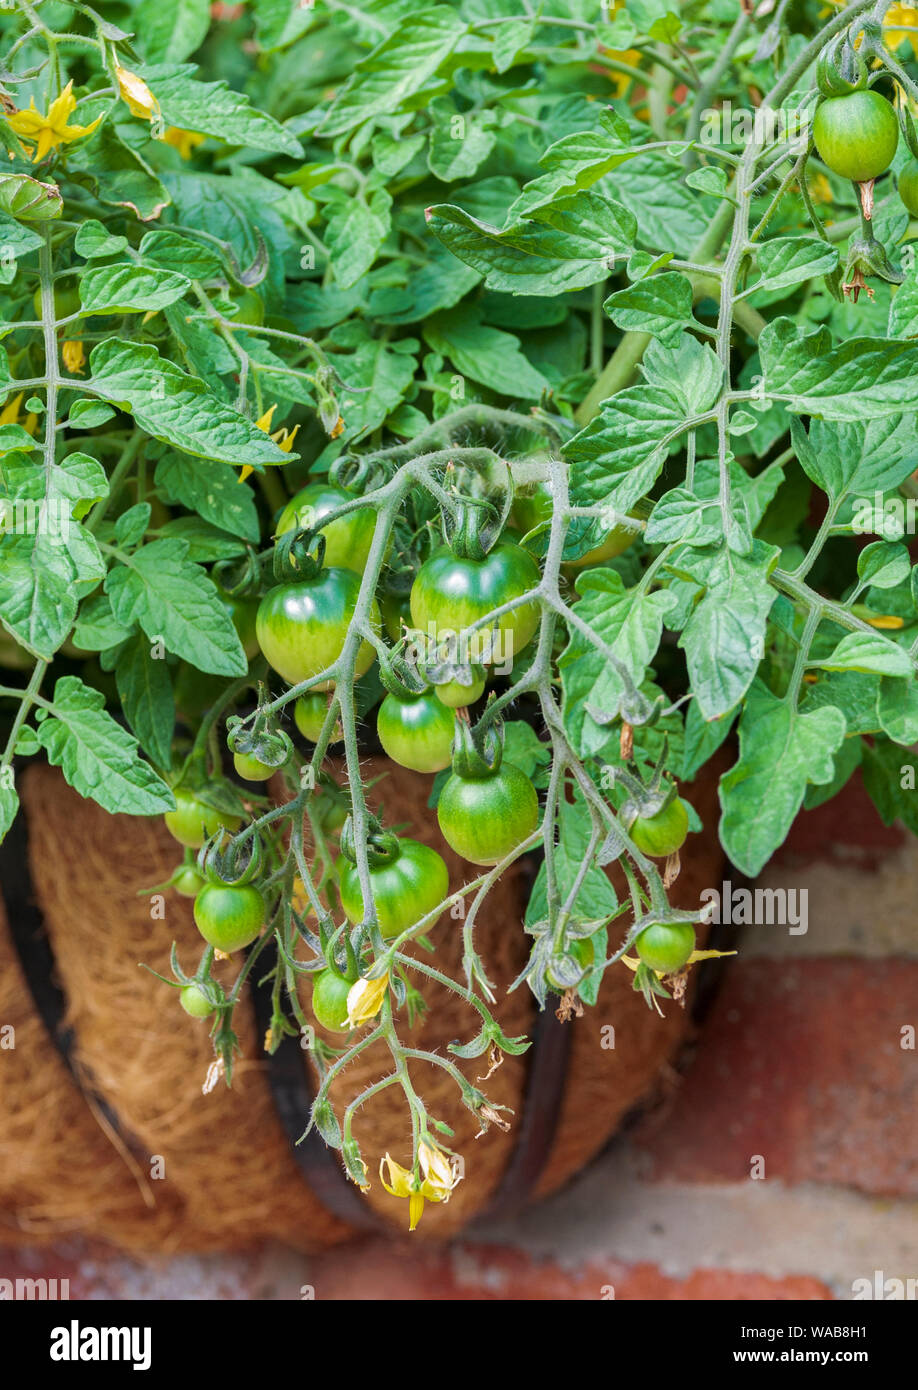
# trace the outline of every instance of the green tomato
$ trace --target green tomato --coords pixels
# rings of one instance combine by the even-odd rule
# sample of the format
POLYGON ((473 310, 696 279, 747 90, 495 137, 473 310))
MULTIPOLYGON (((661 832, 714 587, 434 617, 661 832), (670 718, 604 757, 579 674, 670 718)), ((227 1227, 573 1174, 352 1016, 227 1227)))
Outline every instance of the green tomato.
POLYGON ((222 605, 229 613, 246 656, 250 660, 260 652, 255 625, 259 602, 257 598, 247 598, 230 595, 214 580, 222 605))
POLYGON ((665 858, 679 849, 687 838, 689 821, 686 804, 678 796, 662 810, 652 816, 638 818, 627 831, 636 847, 643 853, 652 857, 665 858))
MULTIPOLYGON (((256 619, 256 632, 262 652, 271 666, 291 685, 311 679, 333 664, 341 654, 360 591, 360 580, 352 571, 341 568, 321 569, 315 578, 300 583, 279 585, 269 590, 260 603, 256 619)), ((362 676, 372 666, 376 654, 371 642, 362 640, 356 659, 355 678, 362 676)), ((378 606, 373 599, 370 614, 370 623, 378 632, 380 625, 378 606)), ((316 690, 328 690, 334 685, 331 679, 316 685, 316 690)))
MULTIPOLYGON (((449 873, 445 862, 435 850, 412 839, 400 839, 398 856, 384 863, 370 868, 372 894, 381 933, 385 938, 397 936, 432 911, 449 895, 449 873)), ((342 855, 337 862, 341 903, 349 920, 358 924, 363 918, 364 908, 357 867, 342 855)))
POLYGON ((198 848, 221 827, 231 832, 238 830, 242 823, 240 817, 218 810, 201 801, 190 789, 179 787, 173 789, 177 809, 164 813, 164 821, 173 837, 186 847, 198 848))
MULTIPOLYGON (((569 952, 576 960, 584 972, 590 969, 594 963, 594 946, 592 938, 577 938, 570 944, 569 952)), ((559 993, 564 993, 567 987, 554 977, 549 963, 546 972, 546 981, 552 989, 559 993)))
POLYGON ((379 605, 383 623, 390 640, 394 643, 399 641, 403 634, 403 626, 407 627, 411 624, 409 595, 396 593, 390 590, 384 590, 379 597, 379 605))
POLYGON ((445 768, 450 765, 454 727, 454 717, 451 711, 432 694, 422 694, 413 699, 402 699, 390 693, 383 699, 377 714, 377 731, 381 745, 389 757, 401 766, 420 772, 431 773, 445 768))
MULTIPOLYGON (((376 523, 376 512, 371 508, 361 508, 331 522, 320 530, 325 540, 324 563, 326 567, 341 567, 362 574, 367 562, 376 523)), ((352 499, 352 495, 331 483, 315 482, 308 485, 295 495, 283 510, 277 524, 276 535, 280 536, 297 526, 304 528, 312 527, 326 515, 352 499)))
MULTIPOLYGON (((410 604, 413 627, 438 640, 450 639, 503 604, 521 596, 539 584, 540 574, 536 562, 528 552, 512 542, 501 541, 480 561, 457 558, 448 547, 441 547, 432 554, 418 572, 411 590, 410 604)), ((515 659, 533 637, 539 626, 540 609, 537 603, 531 601, 501 616, 495 625, 500 636, 495 651, 489 651, 488 643, 495 640, 490 626, 469 635, 471 652, 459 645, 457 655, 460 660, 472 659, 482 664, 498 664, 507 659, 515 659)))
POLYGON ((444 683, 435 687, 436 697, 447 707, 451 709, 467 707, 473 704, 480 698, 484 691, 486 683, 486 678, 480 667, 475 667, 474 671, 481 672, 480 678, 474 679, 471 685, 464 685, 456 680, 444 683))
POLYGON ((180 895, 194 898, 203 887, 206 881, 192 864, 183 864, 176 872, 171 885, 180 895))
POLYGON ((819 157, 827 167, 840 176, 860 183, 869 181, 881 175, 889 168, 897 149, 899 132, 897 117, 893 107, 878 91, 865 89, 842 96, 825 100, 817 107, 813 123, 813 135, 819 157))
MULTIPOLYGON (((546 483, 538 483, 532 490, 517 495, 513 507, 513 515, 522 533, 526 534, 542 522, 550 519, 552 514, 552 497, 550 489, 546 483)), ((637 533, 622 526, 614 526, 604 537, 599 544, 577 559, 565 562, 563 567, 566 572, 574 572, 595 565, 601 564, 624 553, 635 541, 637 533)))
POLYGON ((533 833, 539 824, 538 796, 530 780, 514 765, 503 762, 497 772, 486 778, 465 778, 453 773, 442 788, 437 810, 438 821, 444 838, 453 850, 471 863, 487 866, 495 865, 533 833))
POLYGON ((264 321, 264 305, 259 295, 252 289, 248 287, 230 290, 229 298, 237 309, 232 318, 233 322, 240 325, 261 326, 264 321))
MULTIPOLYGON (((59 320, 70 317, 81 308, 81 300, 79 292, 74 284, 69 287, 56 286, 54 290, 54 304, 55 318, 59 320)), ((33 304, 36 319, 42 319, 42 300, 40 286, 34 291, 33 304)))
POLYGON ((272 777, 279 769, 266 764, 252 754, 235 752, 233 756, 235 770, 239 776, 246 780, 255 782, 266 781, 272 777))
POLYGON ((201 986, 196 983, 192 983, 183 987, 180 992, 180 1003, 183 1010, 193 1018, 202 1019, 209 1017, 215 1012, 215 1006, 211 1004, 201 986))
POLYGON ((898 176, 898 193, 903 204, 912 216, 918 216, 918 160, 912 159, 903 168, 898 176))
POLYGON ((329 1030, 338 1031, 348 1031, 347 1018, 347 998, 352 984, 335 971, 329 968, 319 973, 314 979, 312 993, 312 1009, 318 1023, 329 1030))
POLYGON ((691 923, 667 923, 648 926, 636 938, 635 945, 640 961, 651 969, 666 974, 675 973, 685 966, 695 948, 695 932, 691 923))
MULTIPOLYGON (((294 720, 297 728, 304 737, 315 743, 319 737, 328 713, 328 699, 320 694, 308 694, 298 698, 294 706, 294 720)), ((337 720, 329 744, 334 744, 341 741, 343 737, 340 720, 337 720)))
POLYGON ((207 883, 194 901, 194 919, 202 936, 210 945, 228 954, 250 945, 260 934, 263 928, 266 910, 264 899, 259 889, 252 885, 228 885, 207 883))

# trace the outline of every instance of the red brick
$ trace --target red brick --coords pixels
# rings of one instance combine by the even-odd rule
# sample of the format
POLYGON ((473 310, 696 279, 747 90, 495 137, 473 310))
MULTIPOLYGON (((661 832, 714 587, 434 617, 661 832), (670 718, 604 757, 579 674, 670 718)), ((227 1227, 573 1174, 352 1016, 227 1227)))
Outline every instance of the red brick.
POLYGON ((860 868, 871 869, 888 853, 901 847, 908 837, 900 821, 889 827, 884 825, 863 784, 859 769, 837 796, 810 811, 801 812, 796 818, 784 843, 776 852, 771 864, 801 864, 824 860, 837 861, 841 856, 849 863, 854 859, 860 868))
POLYGON ((814 958, 794 964, 768 960, 736 961, 703 1031, 696 1055, 665 1117, 652 1116, 636 1130, 636 1141, 648 1157, 652 1178, 690 1182, 747 1181, 753 1154, 765 1157, 765 1178, 833 1183, 880 1195, 918 1196, 918 1053, 900 1048, 900 1028, 918 1025, 918 962, 814 958))

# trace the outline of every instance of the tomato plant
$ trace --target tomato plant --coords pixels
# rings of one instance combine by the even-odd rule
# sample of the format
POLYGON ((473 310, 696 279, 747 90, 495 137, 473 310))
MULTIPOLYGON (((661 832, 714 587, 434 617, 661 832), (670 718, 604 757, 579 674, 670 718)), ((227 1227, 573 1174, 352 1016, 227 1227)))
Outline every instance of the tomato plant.
POLYGON ((918 572, 913 562, 918 286, 912 216, 918 216, 918 49, 884 0, 786 5, 480 0, 414 7, 392 0, 365 6, 8 0, 0 6, 3 64, 0 295, 0 835, 18 814, 20 769, 44 756, 77 792, 113 814, 160 818, 189 853, 168 881, 167 913, 189 895, 203 938, 199 969, 171 980, 187 1009, 217 1000, 213 1044, 228 1081, 238 1046, 232 1018, 249 979, 270 982, 273 1050, 315 1018, 343 1037, 315 1046, 315 1123, 361 1187, 385 1155, 362 1155, 350 1126, 373 1084, 337 1116, 330 1081, 370 1035, 411 1115, 412 1169, 388 1161, 387 1191, 444 1200, 456 1176, 421 1095, 426 1065, 447 1073, 481 1125, 496 1114, 478 1083, 482 1058, 526 1048, 499 1028, 475 922, 494 881, 530 854, 525 920, 506 923, 529 950, 522 976, 540 1007, 590 1005, 607 972, 628 969, 651 1004, 678 994, 662 978, 686 966, 704 910, 672 906, 673 882, 701 836, 717 836, 737 871, 755 879, 787 836, 794 819, 859 776, 884 821, 918 828, 902 765, 917 742, 918 572), (481 1029, 446 1056, 408 1045, 405 1032, 431 979, 474 1007, 481 1029), (429 822, 404 826, 393 763, 424 773, 429 822), (692 780, 721 757, 718 812, 695 816, 692 780), (250 952, 226 992, 210 971, 217 952, 250 952), (377 731, 389 763, 371 792, 365 768, 377 731), (461 969, 445 968, 446 935, 462 945, 461 969), (313 979, 311 1015, 296 986, 313 979))

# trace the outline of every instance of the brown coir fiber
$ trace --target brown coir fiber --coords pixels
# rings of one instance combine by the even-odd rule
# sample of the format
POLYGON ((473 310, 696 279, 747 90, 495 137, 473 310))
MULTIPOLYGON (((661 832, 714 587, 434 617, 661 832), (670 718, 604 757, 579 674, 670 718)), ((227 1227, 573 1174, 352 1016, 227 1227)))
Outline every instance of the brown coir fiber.
MULTIPOLYGON (((297 1169, 275 1111, 250 1010, 238 1008, 235 1023, 243 1051, 231 1091, 221 1082, 206 1096, 201 1090, 212 1056, 207 1026, 185 1016, 166 986, 138 966, 141 961, 167 975, 172 940, 186 969, 195 963, 201 948, 189 901, 167 891, 158 917, 138 891, 166 879, 181 853, 159 820, 110 816, 72 791, 54 769, 34 765, 22 778, 32 876, 66 998, 77 1067, 118 1118, 120 1130, 135 1146, 131 1153, 75 1084, 35 1013, 5 930, 0 923, 0 1024, 14 1023, 17 1047, 0 1055, 0 1240, 34 1243, 72 1231, 94 1236, 132 1252, 231 1249, 271 1236, 308 1252, 342 1240, 349 1230, 317 1201, 297 1169)), ((649 1013, 623 967, 608 973, 596 1008, 573 1022, 571 1059, 556 1141, 538 1190, 552 1191, 600 1149, 622 1117, 648 1091, 685 1032, 686 1014, 669 1004, 664 1021, 649 1013), (603 1026, 615 1025, 615 1049, 601 1046, 603 1026)), ((509 1135, 492 1128, 482 1138, 445 1071, 412 1064, 412 1075, 432 1115, 451 1124, 467 1175, 447 1205, 428 1206, 418 1235, 443 1236, 459 1229, 486 1206, 510 1159, 520 1118, 527 1059, 508 1057, 481 1088, 515 1112, 509 1135)), ((476 937, 498 999, 495 1012, 508 1035, 530 1032, 535 1010, 527 989, 503 992, 522 964, 528 941, 520 927, 522 896, 519 877, 511 873, 490 894, 476 937)), ((370 1168, 372 1188, 366 1199, 395 1230, 406 1225, 406 1204, 385 1196, 377 1179, 378 1158, 387 1150, 403 1164, 410 1158, 410 1127, 401 1092, 393 1087, 373 1098, 354 1127, 370 1168)), ((387 823, 406 824, 414 836, 443 848, 427 800, 429 780, 371 759, 368 775, 388 774, 373 794, 385 803, 387 823)), ((478 1017, 453 994, 415 978, 430 1007, 407 1041, 447 1057, 446 1043, 471 1037, 478 1017)), ((719 882, 722 854, 709 835, 698 838, 677 886, 681 904, 697 903, 700 887, 719 882)), ((391 1068, 386 1052, 359 1055, 335 1086, 338 1106, 391 1068)), ((447 917, 434 931, 438 967, 457 978, 461 969, 461 926, 447 917)), ((714 780, 690 793, 706 825, 714 824, 714 780)), ((446 853, 454 889, 469 875, 469 868, 446 853)), ((458 1064, 473 1081, 489 1069, 484 1057, 458 1064)))

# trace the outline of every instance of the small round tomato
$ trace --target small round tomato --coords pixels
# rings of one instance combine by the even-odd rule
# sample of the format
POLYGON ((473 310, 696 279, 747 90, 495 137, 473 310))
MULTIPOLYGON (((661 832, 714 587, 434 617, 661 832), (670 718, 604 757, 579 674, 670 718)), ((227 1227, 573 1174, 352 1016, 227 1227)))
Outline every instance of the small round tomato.
MULTIPOLYGON (((260 603, 256 619, 256 632, 262 652, 271 666, 291 685, 311 679, 332 665, 342 653, 359 594, 360 580, 352 571, 340 568, 323 568, 311 579, 299 583, 278 585, 268 591, 260 603)), ((371 643, 363 639, 358 650, 354 677, 359 678, 372 666, 376 653, 371 643)), ((376 631, 380 626, 379 610, 374 599, 371 606, 370 623, 376 631)), ((315 690, 330 690, 334 681, 325 680, 315 690)))
MULTIPOLYGON (((372 894, 381 933, 385 937, 395 937, 429 914, 447 897, 449 890, 449 874, 444 860, 435 850, 412 839, 399 839, 397 855, 384 862, 370 867, 372 894)), ((359 923, 363 920, 364 908, 357 867, 343 854, 337 862, 341 903, 350 922, 359 923)))
POLYGON ((275 766, 269 766, 250 753, 235 752, 233 756, 234 767, 238 775, 246 780, 255 782, 269 780, 279 769, 275 766))
MULTIPOLYGON (((307 694, 298 698, 294 706, 294 721, 301 734, 312 742, 317 742, 328 713, 328 702, 326 696, 319 694, 307 694)), ((339 719, 335 725, 329 744, 340 742, 344 736, 339 719)))
POLYGON ((206 941, 220 951, 231 953, 250 945, 262 932, 266 910, 264 899, 259 889, 252 885, 238 885, 206 883, 194 901, 194 918, 199 930, 206 941))
POLYGON ((451 709, 467 707, 473 704, 480 698, 484 691, 486 683, 486 678, 480 667, 475 667, 474 672, 481 672, 480 676, 476 676, 471 685, 465 685, 455 679, 435 687, 435 693, 438 700, 447 707, 451 709))
POLYGON ((258 654, 259 648, 255 625, 258 608, 258 599, 231 595, 220 585, 214 581, 223 607, 228 611, 244 651, 249 661, 258 654))
MULTIPOLYGON (((81 300, 78 288, 72 283, 68 288, 58 285, 54 289, 54 305, 55 319, 59 320, 70 317, 81 308, 81 300)), ((34 291, 33 304, 36 319, 43 319, 41 288, 39 287, 34 291)))
POLYGON ((676 852, 683 844, 687 836, 689 822, 686 804, 678 796, 654 816, 638 817, 627 831, 635 846, 643 853, 652 857, 664 858, 676 852))
POLYGON ((443 786, 437 808, 438 821, 444 838, 453 850, 471 863, 487 866, 496 865, 534 832, 539 822, 538 798, 531 781, 514 765, 504 762, 488 777, 463 777, 454 772, 443 786))
POLYGON ((675 973, 686 965, 695 948, 695 932, 691 923, 658 923, 647 927, 639 934, 634 943, 640 960, 652 970, 665 974, 675 973))
POLYGON ((899 196, 904 206, 912 216, 918 216, 918 160, 912 159, 903 168, 899 174, 897 184, 899 196))
POLYGON ((206 881, 192 864, 183 864, 176 872, 170 885, 181 895, 187 897, 195 897, 204 885, 206 881))
MULTIPOLYGON (((594 946, 592 938, 578 938, 570 943, 569 951, 584 972, 590 969, 594 962, 594 946)), ((564 993, 567 986, 557 980, 553 974, 550 961, 545 976, 549 986, 558 993, 564 993)))
POLYGON ((248 287, 230 290, 229 297, 235 307, 235 312, 232 316, 232 320, 235 324, 254 326, 261 326, 264 321, 264 307, 260 296, 252 289, 248 287))
POLYGON ((399 641, 403 634, 403 627, 411 627, 409 594, 396 593, 390 590, 385 590, 379 596, 379 605, 383 623, 390 640, 394 643, 399 641))
POLYGON ((242 823, 240 817, 218 810, 199 799, 190 789, 179 787, 173 789, 177 809, 164 813, 164 821, 173 837, 186 847, 198 848, 221 827, 231 832, 238 830, 242 823))
POLYGON ((404 699, 389 693, 382 702, 377 713, 377 731, 382 748, 392 760, 402 766, 416 771, 430 773, 446 768, 450 764, 454 727, 454 717, 451 711, 430 692, 412 698, 404 699))
POLYGON ((897 149, 899 130, 895 109, 880 93, 872 89, 865 89, 822 101, 816 109, 812 130, 819 157, 828 168, 840 176, 858 182, 866 182, 880 176, 889 168, 897 149))
POLYGON ((333 969, 327 968, 318 974, 314 979, 312 993, 312 1009, 318 1023, 329 1030, 340 1031, 348 1031, 347 1018, 348 1018, 347 999, 351 984, 333 969))
MULTIPOLYGON (((328 567, 342 567, 362 574, 370 551, 376 522, 376 512, 371 508, 360 508, 332 521, 320 531, 325 540, 324 564, 328 567)), ((277 524, 276 535, 280 536, 297 526, 303 529, 312 527, 325 516, 352 499, 352 495, 331 483, 315 482, 307 485, 290 500, 282 512, 277 524)))
MULTIPOLYGON (((422 566, 415 579, 410 596, 412 624, 426 635, 441 641, 453 639, 466 628, 504 604, 522 596, 539 585, 540 579, 538 566, 530 553, 512 542, 501 541, 482 560, 460 559, 446 546, 437 549, 422 566)), ((540 610, 538 603, 528 602, 496 619, 497 637, 489 624, 477 630, 467 638, 472 651, 466 652, 459 643, 458 656, 460 660, 471 659, 481 664, 497 664, 516 657, 532 639, 539 626, 540 610)))
POLYGON ((198 983, 192 983, 183 987, 180 992, 180 1003, 183 1010, 193 1018, 202 1019, 209 1017, 214 1013, 215 1007, 208 999, 204 991, 198 983))

